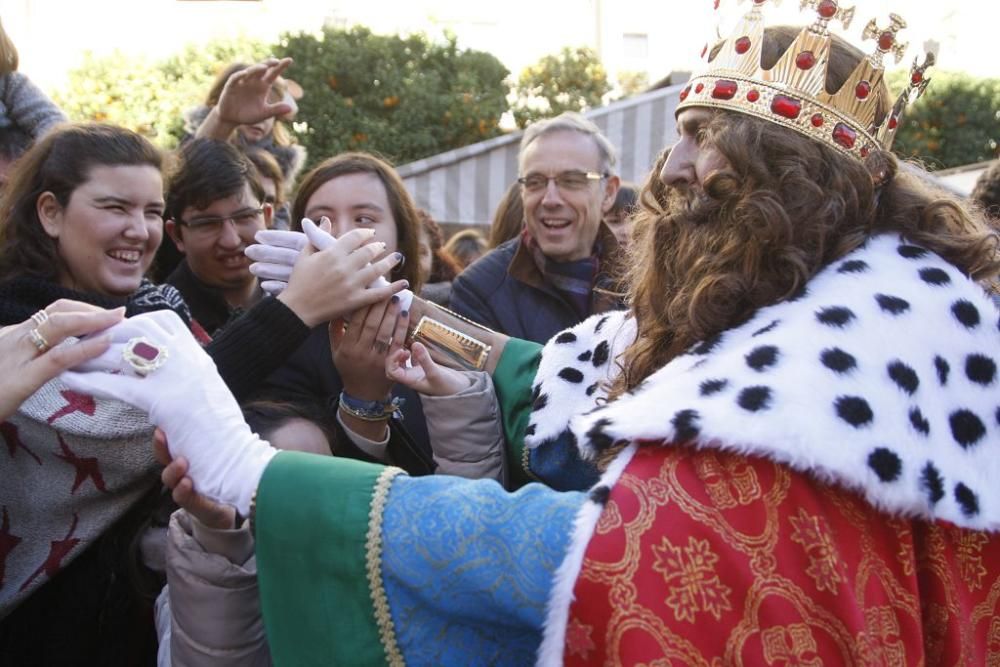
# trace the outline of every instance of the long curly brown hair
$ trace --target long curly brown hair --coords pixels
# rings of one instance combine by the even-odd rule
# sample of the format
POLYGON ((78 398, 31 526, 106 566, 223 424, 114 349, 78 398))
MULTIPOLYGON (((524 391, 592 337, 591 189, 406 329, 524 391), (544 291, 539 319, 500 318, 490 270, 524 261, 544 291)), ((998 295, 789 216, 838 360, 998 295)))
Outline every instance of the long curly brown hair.
MULTIPOLYGON (((795 132, 743 113, 717 112, 707 126, 707 141, 727 159, 729 167, 708 178, 701 196, 660 182, 658 167, 643 185, 627 265, 630 304, 639 334, 619 362, 623 371, 610 388, 612 399, 629 390, 693 344, 746 322, 758 309, 793 297, 825 266, 862 245, 874 233, 897 232, 948 260, 974 280, 993 280, 1000 272, 1000 238, 964 203, 928 185, 916 171, 904 170, 892 154, 876 150, 862 163, 795 132)), ((838 89, 862 55, 838 39, 833 49, 854 57, 834 59, 827 82, 828 90, 838 89)), ((775 61, 797 33, 797 29, 783 28, 769 32, 766 47, 775 61)))

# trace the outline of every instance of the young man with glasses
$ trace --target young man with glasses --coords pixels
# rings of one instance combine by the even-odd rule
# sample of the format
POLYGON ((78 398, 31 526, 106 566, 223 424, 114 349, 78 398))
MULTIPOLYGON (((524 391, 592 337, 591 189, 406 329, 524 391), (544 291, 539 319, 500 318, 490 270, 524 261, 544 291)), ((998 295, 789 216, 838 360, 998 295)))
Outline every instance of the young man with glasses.
POLYGON ((521 194, 525 219, 525 231, 473 264, 454 281, 450 305, 456 312, 502 333, 538 342, 546 342, 552 335, 597 313, 622 307, 612 276, 617 275, 618 242, 601 221, 615 201, 620 179, 612 172, 616 161, 615 149, 594 124, 576 113, 567 113, 528 127, 521 141, 519 163, 521 194))
POLYGON ((230 144, 209 140, 194 140, 180 149, 175 170, 169 182, 165 228, 184 258, 166 280, 182 293, 196 320, 211 336, 232 318, 254 305, 263 296, 257 280, 249 271, 249 261, 244 254, 244 249, 255 242, 254 235, 270 225, 272 206, 264 202, 265 194, 256 169, 246 156, 230 144))

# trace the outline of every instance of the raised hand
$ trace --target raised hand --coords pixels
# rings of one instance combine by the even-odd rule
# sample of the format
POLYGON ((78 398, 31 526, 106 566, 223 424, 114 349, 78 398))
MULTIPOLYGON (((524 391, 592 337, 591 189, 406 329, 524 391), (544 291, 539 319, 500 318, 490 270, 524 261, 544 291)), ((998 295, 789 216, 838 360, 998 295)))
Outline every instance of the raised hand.
POLYGON ((292 59, 288 58, 278 59, 270 58, 235 73, 226 82, 217 104, 211 111, 203 124, 199 128, 195 136, 226 140, 237 126, 257 123, 268 118, 285 116, 293 111, 292 106, 285 101, 275 102, 269 101, 271 88, 281 75, 292 63, 292 59))

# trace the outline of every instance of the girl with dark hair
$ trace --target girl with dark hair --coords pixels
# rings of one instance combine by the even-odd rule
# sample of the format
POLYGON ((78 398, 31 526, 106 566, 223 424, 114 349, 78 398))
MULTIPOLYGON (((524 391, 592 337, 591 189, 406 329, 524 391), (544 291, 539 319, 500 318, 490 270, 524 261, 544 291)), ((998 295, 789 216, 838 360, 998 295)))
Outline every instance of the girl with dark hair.
MULTIPOLYGON (((385 377, 384 367, 391 345, 401 343, 401 335, 394 332, 407 319, 399 301, 387 301, 356 310, 350 317, 317 327, 291 360, 271 376, 264 391, 288 399, 322 400, 336 413, 337 436, 334 440, 335 454, 395 464, 414 474, 427 474, 435 470, 420 397, 414 392, 397 386, 385 377), (366 415, 378 412, 378 418, 366 415)), ((366 153, 347 153, 327 159, 303 177, 292 205, 293 230, 301 230, 303 218, 329 221, 331 233, 337 238, 359 227, 374 232, 369 243, 382 245, 381 257, 400 255, 407 260, 396 265, 388 279, 406 281, 413 292, 418 292, 422 283, 417 250, 421 224, 417 209, 395 170, 387 162, 366 153)))
MULTIPOLYGON (((150 603, 137 594, 137 537, 158 498, 157 465, 148 447, 152 428, 144 416, 119 402, 99 400, 71 392, 56 377, 30 396, 0 427, 0 433, 15 456, 0 459, 0 504, 4 509, 4 531, 17 536, 16 547, 6 554, 0 573, 0 654, 17 657, 25 664, 135 664, 146 660, 156 645, 149 620, 150 603)), ((190 316, 180 295, 171 287, 155 286, 144 277, 162 237, 163 189, 160 152, 141 136, 125 129, 102 125, 66 125, 46 135, 22 158, 5 194, 5 206, 0 216, 0 325, 15 324, 32 317, 43 323, 56 300, 69 299, 106 308, 123 306, 127 315, 169 308, 187 322, 190 316)), ((43 334, 36 347, 45 350, 51 342, 43 334)))

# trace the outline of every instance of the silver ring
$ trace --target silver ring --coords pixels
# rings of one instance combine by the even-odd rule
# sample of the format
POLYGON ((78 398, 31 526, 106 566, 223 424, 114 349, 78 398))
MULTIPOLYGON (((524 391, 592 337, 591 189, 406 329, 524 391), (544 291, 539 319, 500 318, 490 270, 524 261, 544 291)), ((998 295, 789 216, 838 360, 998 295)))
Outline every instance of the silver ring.
POLYGON ((36 324, 36 327, 39 327, 49 319, 49 315, 43 308, 33 314, 30 319, 36 324))
POLYGON ((28 334, 29 338, 40 353, 46 352, 50 347, 49 343, 39 331, 37 327, 29 330, 28 334))
POLYGON ((166 363, 168 356, 168 351, 166 347, 157 345, 144 337, 136 337, 128 341, 122 353, 123 358, 139 376, 144 377, 158 369, 166 363))

